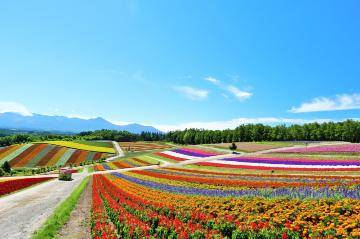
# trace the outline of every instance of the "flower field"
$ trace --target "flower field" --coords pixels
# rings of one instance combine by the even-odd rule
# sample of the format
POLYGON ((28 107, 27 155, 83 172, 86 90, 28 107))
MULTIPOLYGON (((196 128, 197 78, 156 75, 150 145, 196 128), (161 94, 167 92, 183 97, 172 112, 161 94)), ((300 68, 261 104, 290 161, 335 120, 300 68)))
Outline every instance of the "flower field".
POLYGON ((16 179, 12 179, 4 181, 0 181, 0 196, 1 196, 20 190, 31 186, 36 184, 50 180, 56 178, 54 177, 43 177, 39 178, 30 178, 16 179))
MULTIPOLYGON (((219 157, 206 161, 196 163, 196 165, 206 166, 220 168, 232 168, 258 170, 281 170, 312 171, 360 171, 360 159, 341 159, 341 160, 329 158, 319 160, 319 159, 298 158, 294 157, 293 158, 271 157, 264 155, 260 155, 256 156, 251 156, 225 157, 223 158, 219 157)), ((180 161, 203 158, 205 159, 208 157, 216 156, 219 154, 204 151, 184 148, 185 149, 178 149, 170 151, 166 151, 155 153, 158 156, 176 161, 180 161)))
MULTIPOLYGON (((299 142, 236 142, 237 149, 238 151, 249 152, 255 152, 264 150, 273 149, 284 147, 287 147, 297 145, 301 145, 305 143, 299 142)), ((217 144, 212 144, 206 145, 217 148, 229 149, 230 144, 232 143, 221 143, 217 144)))
POLYGON ((74 164, 79 164, 85 161, 94 161, 98 160, 102 158, 109 157, 107 153, 87 151, 88 150, 81 150, 59 146, 51 144, 42 144, 38 143, 36 144, 32 144, 14 145, 0 149, 0 166, 6 161, 8 161, 12 167, 18 168, 23 167, 51 166, 58 166, 74 164))
POLYGON ((222 173, 216 173, 180 168, 166 168, 160 169, 115 173, 106 176, 102 175, 94 175, 93 188, 93 209, 91 226, 93 238, 358 238, 360 234, 360 178, 347 177, 299 176, 289 176, 245 175, 222 173))
POLYGON ((178 149, 170 150, 167 151, 157 152, 154 154, 171 160, 180 161, 188 160, 193 159, 203 158, 220 155, 220 153, 212 151, 207 151, 198 149, 190 148, 182 148, 178 149))
POLYGON ((318 146, 306 147, 290 149, 283 149, 276 151, 279 153, 350 153, 359 154, 360 152, 360 143, 351 143, 353 144, 348 143, 350 144, 330 145, 318 146))
POLYGON ((114 148, 113 148, 112 144, 110 145, 107 143, 102 142, 82 141, 77 142, 71 141, 45 141, 44 143, 71 148, 76 149, 89 151, 96 152, 107 153, 114 154, 115 152, 114 148))
POLYGON ((129 158, 122 160, 112 162, 108 163, 104 163, 95 165, 94 168, 95 171, 100 171, 116 169, 132 168, 137 167, 153 165, 157 163, 157 161, 152 160, 148 158, 142 157, 132 157, 134 158, 129 158))
POLYGON ((119 142, 120 147, 125 151, 128 152, 132 151, 133 152, 139 152, 153 150, 158 150, 170 148, 171 146, 165 144, 159 143, 138 142, 119 142))

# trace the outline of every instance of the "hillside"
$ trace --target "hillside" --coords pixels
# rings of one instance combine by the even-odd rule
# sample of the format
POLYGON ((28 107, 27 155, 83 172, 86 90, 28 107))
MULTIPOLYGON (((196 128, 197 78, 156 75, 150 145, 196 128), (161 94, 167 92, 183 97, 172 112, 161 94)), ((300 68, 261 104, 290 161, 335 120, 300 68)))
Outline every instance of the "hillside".
POLYGON ((6 161, 10 162, 11 167, 18 168, 24 167, 53 166, 60 166, 73 164, 77 165, 85 161, 89 162, 98 160, 109 157, 110 153, 104 153, 104 151, 114 152, 112 148, 98 147, 90 147, 86 145, 74 144, 76 145, 68 144, 70 145, 58 143, 57 144, 41 143, 34 143, 13 145, 8 147, 0 148, 0 166, 6 161), (84 148, 90 149, 93 151, 84 150, 84 148))

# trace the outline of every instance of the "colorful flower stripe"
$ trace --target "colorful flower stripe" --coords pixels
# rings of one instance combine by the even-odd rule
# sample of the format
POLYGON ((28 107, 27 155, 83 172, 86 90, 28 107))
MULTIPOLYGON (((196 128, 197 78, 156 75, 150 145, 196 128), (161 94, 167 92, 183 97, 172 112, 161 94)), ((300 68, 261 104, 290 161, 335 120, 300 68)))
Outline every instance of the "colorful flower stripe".
MULTIPOLYGON (((101 186, 98 186, 98 190, 102 196, 104 203, 109 215, 113 215, 115 212, 118 217, 110 217, 113 224, 117 226, 118 236, 120 238, 197 238, 191 235, 198 235, 200 230, 204 230, 202 225, 198 223, 197 218, 189 219, 191 220, 182 221, 178 218, 164 214, 159 211, 153 209, 153 205, 149 205, 147 202, 140 199, 136 200, 130 195, 123 191, 119 190, 106 178, 102 176, 95 176, 93 181, 97 180, 101 182, 101 186)), ((209 236, 218 234, 217 230, 205 229, 206 234, 206 238, 212 238, 209 236)))
POLYGON ((47 146, 44 144, 34 144, 26 150, 24 151, 12 160, 10 161, 10 165, 13 167, 24 167, 30 159, 37 155, 40 151, 44 149, 47 146))
POLYGON ((155 153, 155 155, 159 155, 158 156, 166 158, 177 161, 183 161, 189 159, 193 159, 193 157, 188 156, 188 158, 183 158, 182 155, 176 156, 172 155, 176 153, 172 153, 170 154, 166 152, 168 151, 162 151, 164 152, 159 152, 155 153))
POLYGON ((315 162, 313 161, 294 161, 265 159, 263 158, 223 158, 225 159, 213 160, 208 162, 229 165, 257 166, 281 168, 298 168, 331 169, 345 169, 343 170, 350 169, 360 169, 360 160, 351 162, 349 161, 341 160, 334 162, 324 161, 320 160, 315 162))
MULTIPOLYGON (((148 162, 145 161, 138 158, 129 158, 127 159, 113 162, 109 163, 103 163, 101 168, 100 166, 98 171, 108 170, 117 169, 130 168, 144 166, 153 165, 148 162)), ((97 170, 97 168, 94 169, 97 170)))
POLYGON ((170 148, 170 146, 161 144, 151 143, 133 142, 119 142, 120 147, 125 151, 133 151, 138 152, 143 151, 158 150, 163 149, 170 148))
MULTIPOLYGON (((254 174, 222 175, 210 174, 202 173, 201 171, 196 173, 183 171, 180 168, 171 170, 162 168, 160 169, 152 169, 144 170, 144 172, 149 172, 161 175, 157 178, 162 178, 161 174, 162 175, 170 176, 172 177, 176 176, 190 178, 182 181, 194 182, 198 182, 193 178, 199 178, 202 180, 209 181, 208 184, 213 185, 215 181, 220 180, 218 185, 234 185, 236 181, 245 181, 250 183, 255 182, 262 182, 264 185, 270 182, 281 183, 300 183, 304 185, 305 183, 309 183, 325 185, 329 185, 334 183, 349 184, 360 183, 360 176, 328 176, 286 175, 272 175, 254 174)), ((140 171, 133 171, 134 174, 140 171)), ((308 184, 304 186, 310 186, 308 184)))
POLYGON ((56 147, 57 146, 51 145, 45 145, 45 146, 40 152, 27 162, 25 166, 28 167, 34 167, 39 165, 39 163, 50 151, 56 147))
POLYGON ((225 161, 218 160, 214 160, 210 162, 205 162, 197 163, 197 165, 214 167, 219 168, 236 168, 240 169, 259 170, 275 170, 296 171, 359 171, 360 169, 359 167, 353 168, 355 167, 340 166, 334 167, 336 166, 322 167, 303 167, 299 166, 299 167, 288 165, 283 165, 267 164, 269 165, 263 164, 258 164, 236 163, 236 162, 229 164, 229 162, 225 161))
POLYGON ((336 153, 360 153, 360 143, 354 143, 352 144, 330 145, 318 146, 313 146, 298 148, 285 149, 281 150, 277 150, 276 152, 287 153, 325 153, 329 152, 336 153))
POLYGON ((84 151, 86 150, 78 150, 70 148, 62 147, 50 144, 42 144, 27 144, 23 145, 6 147, 5 149, 1 151, 0 164, 8 160, 12 167, 26 167, 49 166, 59 166, 73 164, 77 165, 85 161, 95 161, 101 158, 109 157, 107 153, 84 151))
POLYGON ((110 220, 106 213, 105 208, 98 189, 99 188, 98 184, 98 180, 96 180, 96 176, 94 176, 92 194, 92 204, 91 225, 92 237, 95 239, 118 239, 115 228, 109 221, 110 220))
POLYGON ((27 178, 19 179, 4 181, 0 182, 0 196, 11 193, 24 188, 34 185, 38 183, 44 182, 54 178, 56 177, 42 177, 40 178, 27 178))
POLYGON ((268 157, 233 157, 235 158, 231 158, 221 159, 227 161, 247 162, 262 163, 283 164, 305 165, 334 165, 353 166, 359 166, 360 164, 360 160, 330 160, 326 159, 322 160, 302 159, 292 158, 288 158, 268 157))
POLYGON ((189 156, 198 157, 208 157, 218 155, 218 154, 206 152, 206 151, 199 150, 186 148, 181 148, 183 149, 176 149, 171 151, 171 152, 175 152, 181 154, 189 156))
POLYGON ((67 149, 64 153, 59 159, 56 163, 56 166, 60 166, 65 165, 68 160, 69 160, 72 155, 76 150, 76 149, 67 148, 67 149))
POLYGON ((7 156, 14 151, 20 147, 22 146, 20 145, 14 145, 10 146, 1 148, 0 153, 0 159, 3 158, 7 156))
POLYGON ((13 151, 10 151, 12 152, 6 155, 3 156, 5 157, 0 158, 0 164, 2 164, 7 161, 9 161, 16 157, 24 151, 28 149, 28 148, 32 146, 32 144, 25 144, 27 145, 22 145, 18 147, 13 151))
POLYGON ((189 187, 179 186, 175 186, 153 182, 148 181, 133 177, 124 174, 118 173, 113 173, 114 176, 143 186, 159 190, 173 193, 177 193, 191 195, 203 195, 210 196, 227 197, 231 196, 235 197, 244 196, 264 196, 270 197, 287 196, 291 195, 293 197, 298 198, 315 197, 313 198, 331 197, 335 197, 340 195, 344 197, 352 198, 356 199, 360 199, 360 185, 355 187, 353 190, 347 187, 338 187, 333 190, 326 187, 319 188, 318 190, 314 190, 310 187, 294 188, 278 188, 270 190, 265 190, 263 191, 254 189, 232 190, 226 190, 208 189, 189 187))
POLYGON ((68 148, 62 147, 61 146, 60 150, 57 150, 59 151, 54 154, 56 155, 51 156, 51 158, 46 164, 46 166, 53 166, 57 164, 57 163, 68 150, 68 148))
MULTIPOLYGON (((259 179, 256 181, 245 178, 241 180, 231 178, 231 180, 225 178, 203 177, 200 175, 170 175, 165 173, 161 173, 161 170, 155 171, 144 171, 134 171, 130 174, 140 177, 140 178, 145 179, 141 176, 147 176, 152 178, 156 180, 165 179, 169 180, 169 184, 176 182, 186 182, 198 184, 203 188, 209 185, 216 185, 220 186, 224 188, 231 186, 254 188, 282 187, 302 187, 307 186, 312 187, 329 186, 352 185, 360 184, 360 180, 347 182, 337 181, 336 183, 335 181, 331 182, 322 180, 314 181, 295 181, 291 180, 289 181, 283 180, 271 181, 267 180, 267 181, 259 179)), ((146 180, 151 181, 147 177, 146 180)))
POLYGON ((54 146, 51 150, 52 151, 50 151, 43 157, 42 158, 38 163, 37 166, 46 166, 52 158, 54 158, 57 153, 61 150, 61 147, 58 146, 54 146))
MULTIPOLYGON (((274 197, 270 199, 255 197, 214 197, 176 193, 155 189, 117 177, 111 176, 95 175, 94 180, 96 188, 104 202, 108 218, 112 223, 104 224, 100 231, 106 226, 117 225, 118 238, 180 238, 311 238, 358 238, 360 231, 356 222, 360 222, 360 201, 351 199, 322 199, 316 200, 310 199, 304 200, 274 197), (270 235, 264 235, 267 231, 270 235), (331 233, 332 237, 327 237, 331 233), (196 236, 192 233, 197 232, 196 236)), ((310 188, 308 194, 314 193, 318 189, 310 188)), ((337 189, 327 189, 331 191, 337 189)))

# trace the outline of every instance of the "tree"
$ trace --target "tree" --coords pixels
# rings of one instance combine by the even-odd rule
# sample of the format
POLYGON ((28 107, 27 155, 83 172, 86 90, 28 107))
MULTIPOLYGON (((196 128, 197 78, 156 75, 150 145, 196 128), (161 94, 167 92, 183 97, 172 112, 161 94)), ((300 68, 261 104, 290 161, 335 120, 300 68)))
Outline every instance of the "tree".
POLYGON ((9 161, 5 161, 5 162, 2 166, 2 168, 5 172, 10 174, 11 172, 11 167, 9 163, 7 162, 9 161))
POLYGON ((237 149, 237 145, 233 142, 232 143, 229 147, 229 149, 235 151, 237 149))

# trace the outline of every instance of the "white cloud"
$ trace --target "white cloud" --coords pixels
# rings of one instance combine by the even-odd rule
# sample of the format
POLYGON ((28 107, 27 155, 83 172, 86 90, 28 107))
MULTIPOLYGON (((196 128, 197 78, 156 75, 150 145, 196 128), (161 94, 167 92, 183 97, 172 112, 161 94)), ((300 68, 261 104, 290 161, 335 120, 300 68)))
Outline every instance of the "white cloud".
POLYGON ((135 123, 134 122, 122 121, 118 121, 108 120, 113 124, 121 126, 131 124, 135 123))
POLYGON ((178 87, 174 87, 174 89, 183 94, 188 98, 194 100, 201 100, 207 98, 209 92, 207 90, 192 88, 194 87, 184 86, 176 86, 178 87))
POLYGON ((232 85, 230 85, 225 88, 231 93, 240 101, 246 100, 247 99, 251 97, 252 95, 252 93, 251 92, 243 91, 232 85))
POLYGON ((312 99, 310 102, 306 102, 302 103, 299 107, 292 107, 289 111, 293 113, 315 112, 324 111, 350 110, 351 109, 360 109, 360 93, 355 93, 353 94, 345 94, 337 95, 336 97, 332 98, 324 97, 320 97, 312 99))
MULTIPOLYGON (((341 121, 343 120, 323 119, 310 119, 288 118, 266 117, 262 117, 258 118, 239 118, 226 121, 201 122, 192 122, 180 124, 168 125, 155 125, 153 126, 165 132, 176 130, 182 130, 188 128, 208 129, 213 130, 233 129, 242 124, 248 124, 252 123, 253 124, 260 123, 268 125, 285 124, 302 124, 314 122, 320 122, 318 123, 333 121, 341 121)), ((360 120, 355 118, 354 120, 360 120)))
POLYGON ((220 85, 221 82, 217 79, 211 76, 206 77, 204 78, 205 80, 210 82, 216 85, 220 85))
POLYGON ((32 114, 25 106, 19 103, 13 102, 0 102, 0 113, 11 112, 19 113, 20 114, 26 116, 31 116, 32 114))
MULTIPOLYGON (((240 101, 243 101, 249 98, 253 95, 252 93, 247 91, 241 90, 235 86, 233 85, 227 85, 214 77, 210 76, 207 77, 203 79, 210 82, 217 86, 221 89, 230 93, 237 99, 240 101)), ((222 94, 225 98, 229 98, 228 96, 223 93, 222 94)))

